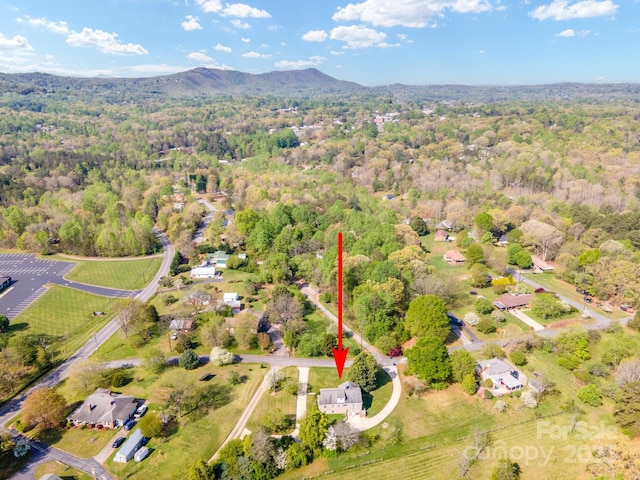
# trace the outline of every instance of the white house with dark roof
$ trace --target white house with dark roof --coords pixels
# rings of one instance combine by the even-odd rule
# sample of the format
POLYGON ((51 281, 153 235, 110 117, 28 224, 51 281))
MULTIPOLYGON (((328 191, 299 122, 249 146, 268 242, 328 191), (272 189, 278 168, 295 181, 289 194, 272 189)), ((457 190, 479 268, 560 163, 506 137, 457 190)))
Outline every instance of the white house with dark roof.
POLYGON ((520 379, 520 372, 514 367, 509 364, 506 361, 495 358, 487 360, 482 360, 478 361, 476 369, 482 380, 491 379, 495 391, 503 388, 510 392, 524 387, 523 383, 520 379))
POLYGON ((362 392, 359 386, 349 381, 347 381, 335 388, 321 389, 318 398, 318 406, 321 412, 328 414, 345 414, 347 417, 352 416, 366 416, 366 410, 364 409, 363 402, 362 392))
POLYGON ((110 428, 115 428, 123 425, 128 419, 132 418, 138 407, 135 397, 122 395, 114 393, 106 389, 99 388, 87 398, 84 403, 69 416, 67 419, 76 425, 93 425, 97 427, 110 428))

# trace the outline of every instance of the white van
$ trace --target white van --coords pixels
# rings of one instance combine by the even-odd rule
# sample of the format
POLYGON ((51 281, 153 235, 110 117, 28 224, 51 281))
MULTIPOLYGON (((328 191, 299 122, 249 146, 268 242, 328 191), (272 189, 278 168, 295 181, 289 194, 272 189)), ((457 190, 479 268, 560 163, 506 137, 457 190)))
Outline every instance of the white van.
POLYGON ((149 453, 149 449, 145 446, 143 446, 135 452, 134 457, 134 461, 136 462, 140 462, 145 458, 147 457, 149 453))

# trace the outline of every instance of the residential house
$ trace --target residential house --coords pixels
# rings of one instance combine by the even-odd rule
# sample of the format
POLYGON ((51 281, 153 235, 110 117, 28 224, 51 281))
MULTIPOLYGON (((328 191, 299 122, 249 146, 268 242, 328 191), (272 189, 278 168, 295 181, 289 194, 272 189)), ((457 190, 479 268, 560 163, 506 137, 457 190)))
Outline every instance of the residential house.
POLYGON ((517 369, 503 360, 494 358, 487 360, 479 360, 475 369, 482 380, 491 379, 494 390, 506 389, 508 391, 512 391, 520 389, 524 387, 523 382, 519 379, 520 373, 517 369))
POLYGON ((508 310, 519 308, 524 308, 528 307, 534 295, 532 294, 513 295, 511 294, 503 294, 502 296, 495 299, 493 303, 496 308, 503 311, 508 310))
POLYGON ((106 389, 98 388, 95 392, 90 395, 81 406, 72 413, 67 419, 75 425, 91 425, 100 428, 115 428, 121 426, 128 420, 132 418, 137 408, 135 397, 116 394, 106 389))
POLYGON ((194 321, 190 319, 172 319, 169 327, 171 331, 176 332, 188 332, 192 330, 194 326, 194 321))
POLYGON ((341 384, 336 388, 321 389, 318 398, 318 406, 321 412, 328 414, 345 414, 347 417, 352 416, 359 416, 363 417, 367 414, 363 406, 362 390, 354 383, 348 381, 341 384))
POLYGON ((387 194, 382 197, 383 200, 394 200, 392 199, 396 198, 394 194, 387 194))
POLYGON ((216 274, 216 266, 202 266, 200 267, 195 267, 191 269, 190 277, 193 279, 210 279, 215 278, 216 274))
POLYGON ((456 226, 456 222, 452 220, 446 219, 437 224, 435 229, 441 229, 450 231, 454 230, 456 226))
POLYGON ((239 294, 234 292, 230 292, 228 293, 224 293, 223 296, 223 301, 226 305, 230 302, 234 302, 239 300, 239 294))
POLYGON ((227 268, 227 263, 231 255, 223 251, 217 251, 212 254, 207 254, 207 262, 214 265, 218 268, 227 268))
POLYGON ((451 265, 461 265, 465 263, 466 259, 463 254, 456 250, 448 250, 443 256, 443 260, 447 263, 451 265))
POLYGON ((553 269, 553 267, 547 263, 547 262, 536 256, 531 255, 531 257, 534 269, 534 272, 539 273, 545 272, 554 270, 553 269))
POLYGON ((134 456, 136 451, 141 447, 144 441, 144 437, 140 429, 138 427, 130 436, 125 442, 117 453, 114 457, 113 462, 126 463, 131 460, 134 456))
POLYGON ((434 241, 437 242, 445 242, 448 240, 449 236, 448 232, 444 230, 437 230, 435 234, 434 241))

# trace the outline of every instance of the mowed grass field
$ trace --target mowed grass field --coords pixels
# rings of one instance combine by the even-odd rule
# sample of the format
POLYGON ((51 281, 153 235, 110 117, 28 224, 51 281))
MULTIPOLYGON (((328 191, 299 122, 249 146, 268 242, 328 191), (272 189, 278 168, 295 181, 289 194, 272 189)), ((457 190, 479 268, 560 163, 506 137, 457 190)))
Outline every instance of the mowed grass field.
POLYGON ((19 335, 42 336, 48 340, 49 344, 59 348, 64 358, 77 350, 90 338, 91 334, 106 324, 112 316, 107 308, 108 300, 104 298, 61 286, 51 286, 45 293, 14 319, 11 323, 11 331, 19 335), (93 311, 106 311, 108 315, 93 317, 93 311))
MULTIPOLYGON (((247 428, 252 431, 261 425, 266 416, 277 408, 284 413, 291 421, 291 428, 288 433, 292 432, 295 425, 297 396, 280 389, 280 390, 274 393, 271 390, 265 391, 250 418, 247 424, 247 428)), ((278 371, 286 378, 294 378, 297 383, 298 377, 298 369, 294 367, 287 367, 278 371)))
POLYGON ((142 289, 149 283, 160 267, 162 260, 162 256, 154 256, 154 257, 130 260, 72 260, 78 263, 65 277, 69 280, 94 285, 117 289, 134 290, 142 289))

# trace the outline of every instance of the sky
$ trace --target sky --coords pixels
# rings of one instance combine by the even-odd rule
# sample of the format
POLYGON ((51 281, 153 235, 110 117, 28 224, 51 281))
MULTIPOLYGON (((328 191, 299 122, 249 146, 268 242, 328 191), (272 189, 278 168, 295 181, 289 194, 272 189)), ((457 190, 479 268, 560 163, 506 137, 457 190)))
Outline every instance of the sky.
POLYGON ((640 0, 351 0, 238 0, 149 0, 0 0, 0 73, 37 72, 86 77, 147 77, 174 73, 200 67, 236 70, 255 74, 279 70, 293 70, 313 67, 333 77, 369 86, 399 83, 414 85, 447 84, 487 85, 520 85, 565 82, 603 83, 608 82, 640 82, 640 0))

